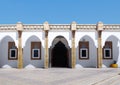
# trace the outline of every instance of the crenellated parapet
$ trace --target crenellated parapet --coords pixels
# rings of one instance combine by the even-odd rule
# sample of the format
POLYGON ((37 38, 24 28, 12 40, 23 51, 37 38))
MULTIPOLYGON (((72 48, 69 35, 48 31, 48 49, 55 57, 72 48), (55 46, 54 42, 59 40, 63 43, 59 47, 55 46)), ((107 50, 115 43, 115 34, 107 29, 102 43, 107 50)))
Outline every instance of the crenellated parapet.
POLYGON ((40 31, 44 29, 44 26, 41 24, 24 24, 23 27, 23 31, 40 31))
POLYGON ((50 24, 50 30, 70 30, 70 24, 50 24))
POLYGON ((3 24, 1 25, 0 26, 0 31, 16 31, 17 29, 16 28, 16 24, 3 24))
POLYGON ((7 31, 8 33, 9 31, 13 32, 17 30, 22 30, 23 32, 25 31, 29 31, 27 32, 32 31, 30 32, 38 31, 49 30, 54 31, 58 30, 56 31, 62 31, 60 30, 64 31, 68 31, 72 30, 79 31, 94 31, 98 30, 99 32, 99 30, 106 31, 120 31, 120 24, 104 24, 101 22, 96 23, 98 24, 78 24, 75 22, 70 23, 72 24, 48 24, 48 22, 46 22, 42 24, 23 24, 19 22, 16 24, 1 24, 0 27, 0 32, 6 31, 5 32, 7 31), (23 27, 22 28, 22 29, 19 28, 23 27))
POLYGON ((120 24, 104 24, 103 30, 106 31, 120 31, 120 24))
POLYGON ((96 24, 77 24, 77 30, 80 31, 96 31, 96 24))

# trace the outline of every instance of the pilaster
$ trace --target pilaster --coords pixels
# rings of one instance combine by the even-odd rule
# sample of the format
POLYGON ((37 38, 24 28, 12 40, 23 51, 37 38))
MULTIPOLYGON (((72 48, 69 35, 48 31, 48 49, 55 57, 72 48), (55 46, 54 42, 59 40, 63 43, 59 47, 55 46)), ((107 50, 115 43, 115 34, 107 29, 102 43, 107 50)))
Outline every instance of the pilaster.
POLYGON ((49 26, 48 22, 45 22, 44 25, 45 37, 45 50, 44 63, 44 68, 46 68, 47 70, 49 63, 49 57, 48 44, 48 38, 49 26))
POLYGON ((98 22, 97 26, 98 36, 98 47, 97 54, 98 52, 97 63, 97 68, 102 68, 102 37, 101 39, 103 28, 103 23, 102 22, 98 22))
POLYGON ((18 67, 19 69, 23 68, 23 59, 22 46, 22 34, 23 26, 21 22, 18 22, 17 25, 18 37, 18 67))
POLYGON ((76 22, 72 22, 71 26, 72 36, 72 57, 71 55, 72 59, 71 58, 72 62, 71 60, 72 66, 70 67, 75 68, 76 60, 76 55, 75 42, 75 38, 76 26, 76 22))

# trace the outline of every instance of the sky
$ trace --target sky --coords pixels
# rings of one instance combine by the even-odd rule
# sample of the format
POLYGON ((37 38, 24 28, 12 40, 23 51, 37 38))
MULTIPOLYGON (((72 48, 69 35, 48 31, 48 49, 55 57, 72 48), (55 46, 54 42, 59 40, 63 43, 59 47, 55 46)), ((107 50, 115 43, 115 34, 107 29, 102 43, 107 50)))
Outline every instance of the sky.
POLYGON ((0 0, 0 24, 15 24, 20 21, 21 22, 24 24, 42 24, 46 21, 47 21, 51 24, 69 24, 73 22, 71 21, 75 21, 80 24, 95 24, 99 21, 101 21, 106 24, 120 24, 120 0, 0 0))

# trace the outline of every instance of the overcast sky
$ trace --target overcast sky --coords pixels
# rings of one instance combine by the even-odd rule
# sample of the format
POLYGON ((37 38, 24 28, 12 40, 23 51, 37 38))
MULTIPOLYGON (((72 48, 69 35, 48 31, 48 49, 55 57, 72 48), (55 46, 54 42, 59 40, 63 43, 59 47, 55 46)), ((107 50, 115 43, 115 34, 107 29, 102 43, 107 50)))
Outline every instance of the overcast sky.
POLYGON ((25 24, 41 24, 47 21, 51 24, 69 24, 73 21, 75 21, 80 24, 95 24, 99 21, 101 21, 106 24, 120 24, 120 0, 0 0, 0 24, 15 24, 19 21, 20 21, 25 24))

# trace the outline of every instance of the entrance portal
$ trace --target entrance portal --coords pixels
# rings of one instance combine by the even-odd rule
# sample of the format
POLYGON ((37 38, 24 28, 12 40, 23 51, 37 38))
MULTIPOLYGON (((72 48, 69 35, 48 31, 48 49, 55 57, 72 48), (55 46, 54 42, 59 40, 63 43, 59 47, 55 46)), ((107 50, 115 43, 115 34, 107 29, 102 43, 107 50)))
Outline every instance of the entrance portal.
POLYGON ((61 41, 59 41, 52 50, 51 62, 51 66, 54 67, 68 67, 68 50, 65 46, 61 41))

